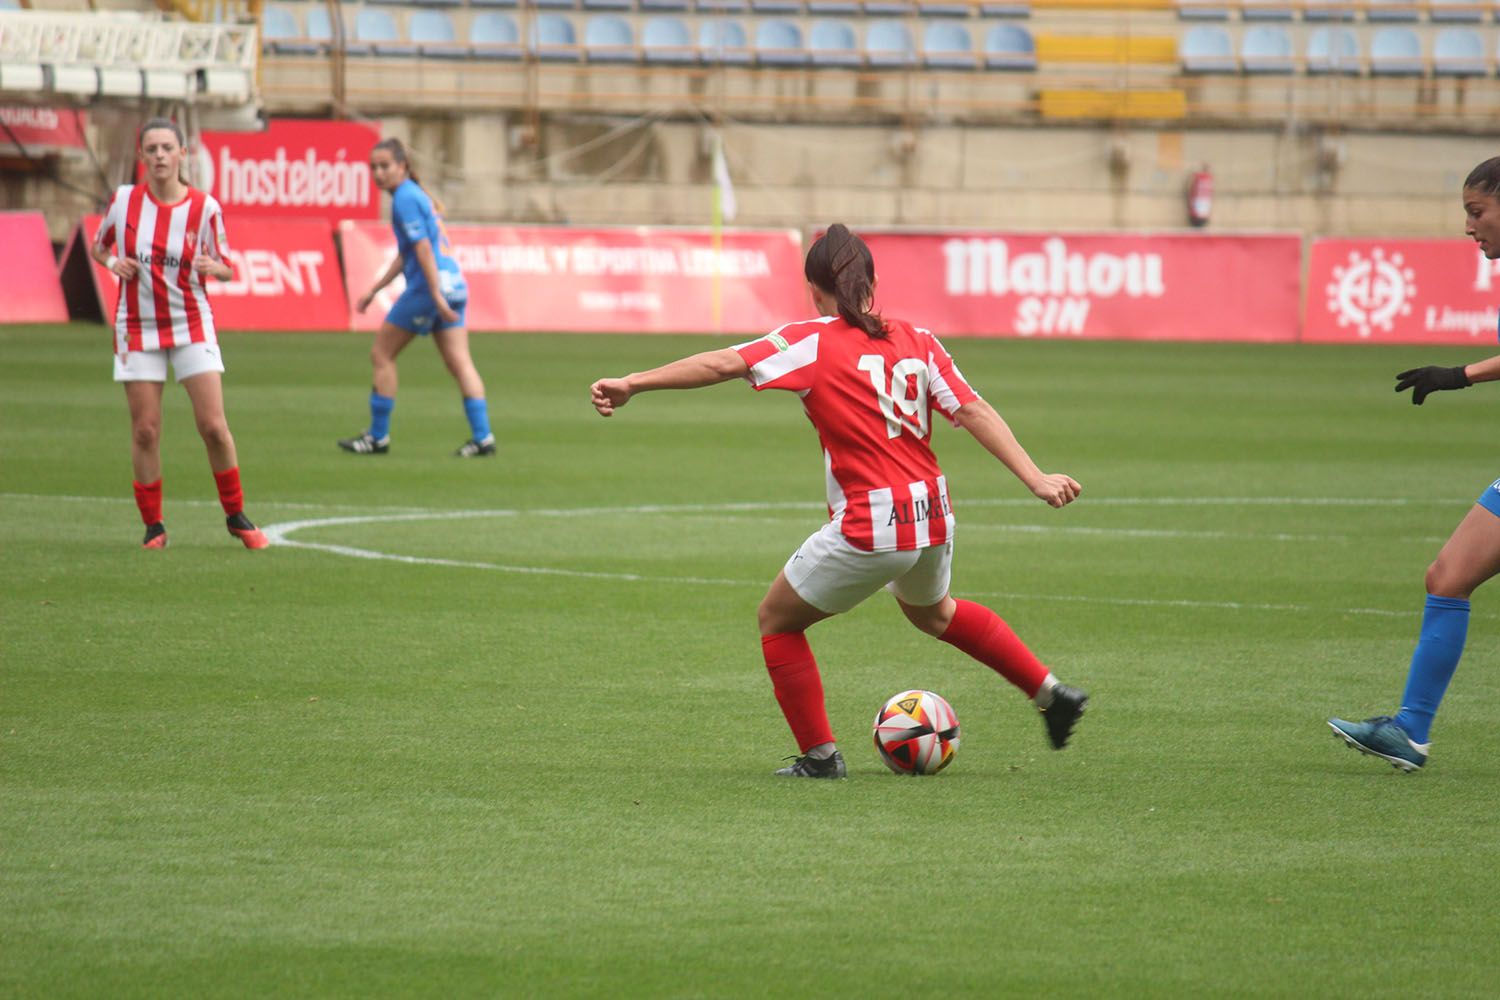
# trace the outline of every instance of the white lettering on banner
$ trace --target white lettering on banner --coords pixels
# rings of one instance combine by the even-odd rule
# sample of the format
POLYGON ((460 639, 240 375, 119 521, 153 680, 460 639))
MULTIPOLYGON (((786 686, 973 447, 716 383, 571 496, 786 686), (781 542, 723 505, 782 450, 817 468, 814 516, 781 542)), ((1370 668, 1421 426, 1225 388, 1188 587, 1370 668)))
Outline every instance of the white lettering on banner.
POLYGON ((1029 297, 1021 300, 1016 309, 1014 331, 1021 336, 1062 334, 1084 335, 1091 302, 1086 298, 1045 298, 1029 297))
POLYGON ((1043 242, 1041 252, 1011 254, 1008 242, 1001 238, 948 239, 941 247, 946 261, 945 280, 947 294, 956 296, 1005 295, 1060 296, 1107 298, 1122 294, 1132 298, 1159 297, 1165 295, 1164 268, 1160 253, 1132 253, 1122 254, 1069 252, 1066 240, 1051 237, 1043 242))
POLYGON ((734 278, 765 277, 770 275, 771 271, 768 257, 763 251, 727 249, 716 250, 706 247, 695 247, 681 250, 682 272, 689 277, 705 277, 715 275, 734 278))
POLYGON ((1476 310, 1459 310, 1446 306, 1440 308, 1430 305, 1425 312, 1426 330, 1430 332, 1462 331, 1472 337, 1476 337, 1496 332, 1500 315, 1495 308, 1476 310))
POLYGON ((363 207, 369 204, 371 182, 368 164, 362 160, 346 161, 347 150, 339 149, 336 162, 318 159, 316 150, 308 149, 300 159, 289 160, 285 146, 277 146, 273 159, 236 159, 226 144, 220 148, 217 167, 207 186, 224 205, 271 205, 283 207, 363 207))
POLYGON ((579 305, 583 310, 591 312, 660 312, 662 308, 662 301, 658 293, 646 291, 636 291, 618 292, 598 290, 586 290, 579 293, 579 305))
POLYGON ((676 256, 671 250, 651 247, 606 247, 581 245, 570 247, 572 273, 582 276, 609 275, 672 275, 679 272, 676 256))
POLYGON ((546 247, 506 244, 454 244, 452 248, 453 257, 465 274, 522 274, 545 275, 553 273, 546 247))
POLYGON ((1500 259, 1494 260, 1487 259, 1482 252, 1477 252, 1476 256, 1478 265, 1474 288, 1475 292, 1488 292, 1492 287, 1492 280, 1496 274, 1500 272, 1500 259))
POLYGON ((54 109, 9 106, 0 108, 0 123, 10 127, 25 127, 49 131, 58 129, 60 122, 59 117, 54 109))
POLYGON ((318 297, 322 294, 319 270, 324 260, 323 252, 314 250, 293 251, 283 256, 270 249, 229 250, 229 256, 235 268, 236 276, 229 282, 220 282, 210 279, 207 285, 210 292, 224 295, 265 297, 290 295, 318 297))

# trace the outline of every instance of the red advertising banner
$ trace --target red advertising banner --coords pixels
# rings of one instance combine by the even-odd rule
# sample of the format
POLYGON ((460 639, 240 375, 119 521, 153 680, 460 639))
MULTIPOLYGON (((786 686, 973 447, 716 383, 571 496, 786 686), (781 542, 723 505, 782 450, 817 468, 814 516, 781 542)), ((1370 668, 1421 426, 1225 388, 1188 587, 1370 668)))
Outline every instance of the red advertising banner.
POLYGON ((0 323, 61 323, 69 318, 45 219, 41 212, 0 212, 0 274, 4 274, 4 293, 0 295, 0 323))
POLYGON ((1190 234, 1131 235, 1073 234, 1055 235, 982 232, 896 233, 861 231, 877 262, 877 308, 945 335, 1049 337, 1211 341, 1293 341, 1298 333, 1301 241, 1296 235, 1213 236, 1190 234))
POLYGON ((1495 341, 1497 334, 1497 306, 1500 302, 1500 262, 1486 260, 1473 241, 1460 239, 1438 240, 1319 239, 1312 242, 1309 253, 1304 339, 1316 342, 1346 342, 1463 344, 1495 341))
MULTIPOLYGON (((230 282, 207 281, 206 285, 218 330, 347 330, 349 316, 332 228, 326 221, 287 219, 272 221, 252 219, 238 221, 226 212, 230 247, 229 258, 237 273, 230 282)), ((118 297, 118 279, 101 266, 90 261, 96 291, 106 323, 112 324, 118 297)), ((92 214, 84 218, 82 237, 90 247, 102 217, 92 214)))
POLYGON ((49 154, 65 149, 85 149, 84 127, 87 121, 87 112, 80 110, 25 106, 0 106, 0 152, 0 156, 49 154))
MULTIPOLYGON (((559 227, 447 225, 449 239, 469 287, 467 322, 471 329, 496 331, 687 332, 762 333, 812 312, 802 276, 801 236, 793 230, 725 231, 717 248, 708 230, 639 228, 589 229, 559 227)), ((388 225, 346 221, 339 229, 354 328, 375 330, 404 285, 400 278, 387 287, 364 314, 352 313, 354 304, 384 271, 396 254, 394 237, 388 225)))
POLYGON ((370 149, 381 138, 378 127, 354 122, 272 119, 266 131, 255 133, 203 131, 196 161, 197 175, 196 185, 217 197, 230 219, 290 217, 323 219, 331 222, 343 219, 378 219, 381 202, 368 165, 370 149))

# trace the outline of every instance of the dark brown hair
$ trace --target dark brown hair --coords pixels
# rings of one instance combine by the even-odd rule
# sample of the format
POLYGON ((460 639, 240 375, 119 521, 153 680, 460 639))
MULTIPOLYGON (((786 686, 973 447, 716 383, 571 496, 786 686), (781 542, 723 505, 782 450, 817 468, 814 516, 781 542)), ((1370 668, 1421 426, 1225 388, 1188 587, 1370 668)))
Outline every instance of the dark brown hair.
POLYGON ((442 202, 422 185, 409 161, 407 151, 401 140, 395 137, 390 137, 377 142, 371 151, 384 150, 390 152, 395 162, 406 166, 408 178, 421 187, 431 201, 436 212, 440 215, 445 215, 445 208, 442 202))
POLYGON ((161 129, 170 130, 174 135, 180 147, 186 147, 185 135, 180 126, 174 121, 165 117, 153 117, 144 123, 138 132, 137 141, 138 149, 142 148, 145 134, 150 131, 161 129))
POLYGON ((1464 183, 1465 190, 1472 189, 1481 193, 1493 196, 1500 197, 1500 157, 1493 157, 1482 162, 1471 171, 1464 183))
POLYGON ((884 322, 878 314, 871 311, 875 273, 872 255, 865 243, 842 224, 834 223, 810 248, 805 260, 804 273, 807 280, 821 290, 834 296, 840 317, 872 338, 883 339, 888 335, 884 322))

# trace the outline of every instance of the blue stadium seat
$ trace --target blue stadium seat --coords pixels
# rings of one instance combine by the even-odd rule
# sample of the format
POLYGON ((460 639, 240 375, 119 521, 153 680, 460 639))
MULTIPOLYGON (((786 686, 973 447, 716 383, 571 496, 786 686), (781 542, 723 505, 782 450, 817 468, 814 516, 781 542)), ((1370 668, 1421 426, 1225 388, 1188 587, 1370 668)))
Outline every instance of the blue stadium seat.
POLYGON ((698 47, 699 58, 706 64, 747 65, 751 62, 751 52, 744 26, 734 20, 703 20, 699 26, 698 47))
POLYGON ((577 43, 576 33, 571 20, 565 15, 557 13, 538 13, 531 23, 528 35, 528 48, 540 61, 576 62, 580 55, 577 43))
POLYGON ((492 11, 482 11, 474 14, 470 22, 469 39, 474 56, 479 58, 512 60, 521 58, 520 34, 515 20, 511 15, 492 11))
MULTIPOLYGON (((327 51, 328 45, 326 41, 320 43, 305 36, 297 23, 295 14, 289 9, 272 3, 264 8, 262 14, 261 35, 263 50, 277 54, 292 55, 316 55, 327 51)), ((326 22, 326 9, 322 9, 323 14, 326 22)))
POLYGON ((645 19, 641 35, 643 59, 648 63, 669 64, 688 64, 697 61, 697 52, 693 45, 691 35, 684 21, 676 17, 666 16, 656 16, 645 19))
POLYGON ((1486 9, 1489 5, 1488 0, 1433 0, 1429 15, 1433 22, 1468 23, 1482 21, 1486 9))
POLYGON ((1290 35, 1284 28, 1265 24, 1257 24, 1246 29, 1241 41, 1240 57, 1244 72, 1254 74, 1274 74, 1291 73, 1294 68, 1294 54, 1290 35))
POLYGON ((877 20, 869 23, 866 30, 864 49, 868 66, 879 68, 902 68, 917 65, 917 54, 911 33, 903 22, 891 20, 877 20))
POLYGON ((972 38, 968 30, 964 25, 950 21, 931 21, 924 26, 922 41, 922 63, 930 68, 964 69, 971 70, 977 68, 977 59, 972 38))
POLYGON ((1489 76, 1490 68, 1483 41, 1478 31, 1466 28, 1444 28, 1437 32, 1433 46, 1433 73, 1438 76, 1489 76))
POLYGON ((1419 20, 1419 11, 1415 0, 1365 0, 1368 4, 1365 15, 1368 22, 1410 22, 1419 20))
POLYGON ((779 19, 761 21, 757 28, 754 45, 757 62, 762 65, 775 66, 802 66, 808 63, 808 54, 804 46, 801 29, 795 22, 779 19))
POLYGON ((1323 74, 1359 75, 1361 71, 1359 40, 1350 28, 1335 26, 1324 26, 1313 29, 1308 35, 1305 66, 1307 73, 1316 75, 1323 74))
POLYGON ((1178 51, 1183 71, 1187 73, 1237 73, 1238 66, 1229 34, 1223 27, 1211 24, 1197 24, 1188 28, 1179 39, 1178 51))
POLYGON ((1241 12, 1242 19, 1246 21, 1291 21, 1295 11, 1282 0, 1244 0, 1241 12))
POLYGON ((468 47, 459 44, 451 17, 439 10, 425 9, 413 12, 407 23, 407 37, 410 42, 415 43, 421 56, 431 58, 468 58, 468 47))
POLYGON ((1415 31, 1407 27, 1387 27, 1377 30, 1371 39, 1370 56, 1370 71, 1372 75, 1393 76, 1419 76, 1425 73, 1421 43, 1415 31))
POLYGON ((858 67, 862 63, 854 29, 848 21, 821 19, 813 22, 808 35, 808 48, 812 65, 820 67, 858 67))
POLYGON ((352 46, 346 45, 345 52, 351 55, 376 55, 392 57, 411 57, 417 55, 417 46, 401 41, 393 17, 387 11, 373 7, 365 7, 358 10, 354 24, 354 40, 360 46, 357 50, 352 46))
POLYGON ((992 26, 986 33, 983 44, 984 68, 1002 70, 1034 70, 1037 64, 1035 44, 1030 32, 1018 25, 1003 23, 992 26))
POLYGON ((620 16, 609 14, 590 17, 585 26, 584 37, 584 50, 588 61, 592 63, 617 62, 635 62, 638 56, 631 24, 620 16))
POLYGON ((1306 5, 1303 10, 1303 21, 1351 21, 1355 19, 1355 15, 1353 7, 1349 5, 1349 0, 1304 0, 1306 5))
POLYGON ((313 5, 306 8, 305 19, 305 37, 325 49, 331 48, 333 41, 333 31, 332 24, 327 7, 322 5, 313 5))

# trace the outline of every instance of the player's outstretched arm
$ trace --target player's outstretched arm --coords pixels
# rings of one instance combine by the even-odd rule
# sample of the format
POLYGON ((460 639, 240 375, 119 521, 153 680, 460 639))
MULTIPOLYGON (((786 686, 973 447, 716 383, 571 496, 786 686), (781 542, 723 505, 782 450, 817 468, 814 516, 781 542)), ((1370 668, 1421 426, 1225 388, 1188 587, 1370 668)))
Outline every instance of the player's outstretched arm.
POLYGON ((648 371, 630 374, 622 378, 607 378, 596 381, 591 387, 591 402, 600 415, 607 417, 639 392, 662 389, 691 389, 745 377, 750 370, 741 355, 731 347, 692 355, 648 371))
POLYGON ((1450 368, 1435 366, 1410 369, 1397 374, 1396 393, 1412 388, 1412 404, 1421 406, 1428 395, 1435 391, 1461 389, 1478 382, 1500 379, 1500 356, 1495 356, 1482 361, 1465 366, 1450 368))
POLYGON ((1008 425, 993 407, 981 398, 964 405, 957 410, 955 419, 959 426, 968 432, 988 451, 998 459, 1039 498, 1054 507, 1062 507, 1076 499, 1081 492, 1081 486, 1066 474, 1048 474, 1041 471, 1015 437, 1008 425))

